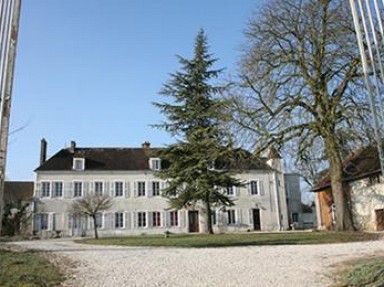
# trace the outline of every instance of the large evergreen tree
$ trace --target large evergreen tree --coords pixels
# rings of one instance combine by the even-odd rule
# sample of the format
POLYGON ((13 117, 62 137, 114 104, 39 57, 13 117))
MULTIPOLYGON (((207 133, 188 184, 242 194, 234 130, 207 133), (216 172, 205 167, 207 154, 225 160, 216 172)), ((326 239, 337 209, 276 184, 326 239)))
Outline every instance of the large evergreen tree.
POLYGON ((241 182, 234 178, 225 159, 229 159, 233 153, 229 138, 222 128, 221 123, 224 119, 221 112, 223 103, 217 96, 222 87, 213 85, 211 81, 217 77, 221 71, 211 69, 216 60, 208 52, 207 39, 202 29, 196 37, 194 55, 191 60, 178 56, 181 67, 181 71, 171 74, 171 79, 163 87, 161 95, 172 98, 172 102, 154 103, 166 117, 167 121, 154 126, 164 129, 177 138, 177 144, 171 145, 159 152, 159 157, 169 165, 158 173, 159 177, 168 180, 169 184, 164 193, 169 199, 172 208, 179 208, 193 206, 199 203, 203 203, 205 209, 207 232, 213 234, 211 215, 213 206, 229 206, 234 204, 223 191, 228 186, 240 186, 241 182))

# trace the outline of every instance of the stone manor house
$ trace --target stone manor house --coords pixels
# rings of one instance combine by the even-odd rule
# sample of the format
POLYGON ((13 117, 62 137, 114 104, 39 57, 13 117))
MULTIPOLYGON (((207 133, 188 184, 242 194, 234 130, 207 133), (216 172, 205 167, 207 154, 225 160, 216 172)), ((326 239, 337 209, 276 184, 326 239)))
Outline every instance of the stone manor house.
MULTIPOLYGON (((147 141, 139 148, 88 148, 76 147, 76 142, 71 142, 71 147, 62 149, 47 160, 47 142, 43 139, 41 143, 40 165, 35 171, 33 231, 36 235, 47 236, 58 232, 63 236, 92 236, 93 232, 92 219, 70 213, 70 206, 73 201, 87 194, 107 194, 113 197, 113 206, 109 209, 97 215, 97 224, 100 236, 112 236, 136 234, 157 234, 166 232, 179 233, 205 232, 206 227, 203 207, 198 206, 177 210, 169 209, 168 200, 160 195, 167 182, 155 177, 155 172, 162 167, 161 159, 153 156, 157 149, 151 148, 147 141)), ((229 187, 222 191, 234 199, 235 205, 230 207, 215 208, 213 218, 214 232, 259 231, 272 231, 287 230, 293 224, 299 224, 301 206, 299 176, 294 174, 284 175, 281 170, 281 158, 271 152, 269 158, 262 158, 247 164, 247 168, 236 176, 247 184, 243 188, 229 187)))

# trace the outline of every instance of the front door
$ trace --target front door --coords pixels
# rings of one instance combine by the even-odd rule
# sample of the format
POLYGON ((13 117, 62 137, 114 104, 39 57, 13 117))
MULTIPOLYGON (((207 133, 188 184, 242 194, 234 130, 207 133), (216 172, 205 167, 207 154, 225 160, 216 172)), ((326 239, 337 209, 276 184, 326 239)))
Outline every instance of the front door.
POLYGON ((375 210, 376 220, 376 230, 379 231, 384 231, 384 209, 378 209, 380 210, 375 210))
POLYGON ((199 220, 198 211, 190 211, 188 212, 189 226, 189 232, 193 233, 194 232, 199 232, 199 220))
POLYGON ((253 226, 254 230, 261 230, 260 215, 260 209, 254 209, 252 210, 253 214, 253 226))

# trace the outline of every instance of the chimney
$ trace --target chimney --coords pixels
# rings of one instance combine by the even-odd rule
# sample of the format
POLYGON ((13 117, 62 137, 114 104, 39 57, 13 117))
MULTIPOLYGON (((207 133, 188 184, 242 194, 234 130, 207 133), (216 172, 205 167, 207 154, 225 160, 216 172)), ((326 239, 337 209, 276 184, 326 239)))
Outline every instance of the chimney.
POLYGON ((71 141, 70 144, 70 148, 69 149, 71 153, 74 153, 76 148, 76 142, 75 141, 71 141))
POLYGON ((47 149, 47 142, 43 137, 41 140, 40 160, 40 165, 41 165, 46 161, 47 149))
POLYGON ((142 144, 142 148, 145 149, 149 149, 150 147, 150 142, 146 141, 142 144))

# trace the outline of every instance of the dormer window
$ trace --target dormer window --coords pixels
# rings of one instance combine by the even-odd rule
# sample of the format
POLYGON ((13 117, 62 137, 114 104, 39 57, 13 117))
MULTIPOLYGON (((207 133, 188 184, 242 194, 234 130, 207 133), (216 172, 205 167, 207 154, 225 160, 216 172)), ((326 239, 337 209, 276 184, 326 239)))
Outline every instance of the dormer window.
POLYGON ((74 158, 73 161, 73 170, 80 171, 84 170, 85 168, 85 159, 83 158, 74 158))
POLYGON ((150 161, 150 169, 154 170, 158 171, 156 170, 161 170, 161 159, 157 158, 151 158, 150 161))

